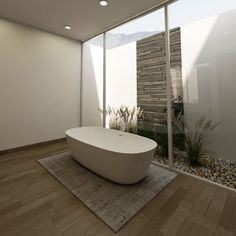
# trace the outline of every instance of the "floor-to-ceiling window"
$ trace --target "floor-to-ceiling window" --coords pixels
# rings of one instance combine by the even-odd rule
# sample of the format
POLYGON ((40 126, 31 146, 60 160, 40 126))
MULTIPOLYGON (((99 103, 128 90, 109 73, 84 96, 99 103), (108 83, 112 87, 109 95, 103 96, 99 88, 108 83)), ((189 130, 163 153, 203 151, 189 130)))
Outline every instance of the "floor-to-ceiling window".
POLYGON ((169 6, 170 31, 176 31, 176 37, 172 40, 178 42, 178 46, 172 48, 171 68, 173 95, 173 134, 175 157, 175 168, 183 170, 231 187, 236 187, 236 165, 234 164, 236 160, 235 151, 236 141, 235 137, 236 129, 235 123, 236 117, 235 103, 236 99, 235 91, 236 87, 236 30, 235 26, 236 18, 236 1, 232 0, 223 1, 219 0, 179 0, 169 6))
POLYGON ((83 111, 83 125, 102 126, 102 109, 106 108, 106 127, 117 129, 148 137, 156 141, 158 145, 154 161, 163 164, 168 165, 172 156, 168 151, 173 151, 173 167, 225 185, 236 189, 236 159, 234 153, 236 127, 233 123, 236 119, 236 112, 234 108, 236 83, 235 77, 236 73, 236 33, 234 25, 236 21, 236 2, 232 0, 223 1, 217 0, 179 0, 168 6, 166 13, 163 8, 131 21, 104 33, 106 49, 103 48, 104 34, 84 43, 83 58, 83 89, 82 93, 83 111), (168 137, 168 108, 171 108, 172 146, 168 137), (171 88, 169 92, 167 87, 168 71, 170 72, 171 88), (168 93, 170 94, 171 106, 167 102, 168 93), (165 17, 169 20, 169 24, 165 25, 165 17), (169 30, 169 38, 166 31, 165 27, 169 30), (168 48, 166 46, 167 39, 169 39, 168 48), (170 60, 166 60, 169 54, 170 60), (106 56, 104 61, 103 52, 106 56))
POLYGON ((162 8, 135 20, 129 22, 113 29, 106 33, 106 59, 107 63, 106 85, 106 97, 107 105, 116 111, 121 108, 120 113, 124 119, 120 120, 118 116, 109 116, 107 125, 111 127, 116 126, 119 128, 158 140, 157 132, 162 131, 162 126, 166 127, 166 93, 165 88, 166 84, 165 79, 165 46, 164 31, 165 27, 164 22, 164 9, 162 8), (129 119, 131 116, 133 119, 129 119))

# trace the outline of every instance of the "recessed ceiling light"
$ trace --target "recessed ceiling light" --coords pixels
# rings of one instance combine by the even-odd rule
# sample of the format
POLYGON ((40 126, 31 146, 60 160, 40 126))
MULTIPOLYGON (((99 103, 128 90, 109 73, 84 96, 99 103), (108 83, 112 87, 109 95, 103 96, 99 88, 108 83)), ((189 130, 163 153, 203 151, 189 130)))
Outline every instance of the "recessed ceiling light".
POLYGON ((100 0, 100 5, 103 6, 107 6, 108 4, 109 3, 105 0, 100 0))
POLYGON ((68 30, 72 29, 71 28, 71 26, 69 25, 65 25, 64 28, 68 30))

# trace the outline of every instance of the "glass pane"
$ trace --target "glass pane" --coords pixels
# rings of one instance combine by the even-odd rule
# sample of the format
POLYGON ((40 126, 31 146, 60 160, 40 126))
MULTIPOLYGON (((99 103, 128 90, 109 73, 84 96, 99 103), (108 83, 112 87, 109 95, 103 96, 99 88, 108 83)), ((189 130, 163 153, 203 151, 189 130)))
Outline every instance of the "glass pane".
POLYGON ((98 110, 103 108, 103 34, 96 37, 83 43, 83 57, 82 72, 83 70, 82 79, 82 126, 102 126, 102 113, 98 110))
POLYGON ((236 117, 236 113, 234 106, 236 99, 235 93, 236 85, 236 81, 235 77, 236 73, 236 32, 235 28, 236 16, 236 1, 232 0, 223 1, 219 0, 180 0, 169 7, 170 27, 171 31, 177 31, 180 36, 179 45, 177 48, 171 47, 172 54, 171 61, 172 65, 176 64, 177 67, 172 68, 173 106, 174 119, 173 124, 174 131, 175 167, 180 169, 228 186, 234 188, 236 187, 236 160, 235 151, 236 141, 235 137, 236 129, 235 123, 236 117))
POLYGON ((157 154, 163 158, 167 159, 168 155, 167 130, 167 115, 166 84, 165 48, 164 27, 164 9, 159 10, 109 31, 106 36, 107 51, 107 105, 114 109, 116 113, 123 106, 121 113, 124 119, 121 122, 113 116, 108 117, 107 122, 107 127, 111 127, 135 133, 155 140, 158 144, 157 154), (132 113, 133 107, 138 107, 141 112, 135 115, 133 120, 130 124, 126 118, 132 113), (126 112, 126 107, 130 112, 126 112))

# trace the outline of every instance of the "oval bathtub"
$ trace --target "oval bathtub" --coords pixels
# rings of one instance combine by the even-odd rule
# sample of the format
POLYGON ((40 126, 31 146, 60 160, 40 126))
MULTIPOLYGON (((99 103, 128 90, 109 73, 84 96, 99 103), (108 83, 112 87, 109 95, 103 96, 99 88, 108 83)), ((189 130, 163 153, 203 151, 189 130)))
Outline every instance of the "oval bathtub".
POLYGON ((133 184, 143 179, 146 175, 157 145, 155 142, 150 139, 136 135, 116 130, 108 129, 97 127, 81 127, 79 128, 74 128, 66 131, 66 135, 71 153, 75 160, 95 173, 115 182, 123 184, 133 184))

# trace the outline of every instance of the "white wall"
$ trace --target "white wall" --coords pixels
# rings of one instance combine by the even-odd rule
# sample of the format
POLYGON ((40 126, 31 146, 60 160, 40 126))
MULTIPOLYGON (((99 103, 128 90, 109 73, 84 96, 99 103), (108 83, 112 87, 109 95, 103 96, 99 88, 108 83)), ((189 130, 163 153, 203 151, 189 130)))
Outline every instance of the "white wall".
POLYGON ((98 109, 103 109, 103 54, 102 41, 102 37, 98 37, 88 41, 83 44, 83 53, 82 76, 82 126, 102 126, 102 113, 98 109), (101 41, 101 45, 99 46, 95 45, 101 41))
POLYGON ((136 41, 131 43, 127 44, 114 48, 107 50, 107 105, 110 105, 111 107, 118 108, 123 105, 130 107, 137 106, 137 69, 136 41))
POLYGON ((184 93, 184 102, 185 118, 189 124, 195 123, 196 119, 203 114, 208 118, 221 123, 218 127, 212 134, 210 140, 212 144, 210 148, 220 158, 236 161, 235 151, 236 141, 235 135, 236 133, 236 111, 235 107, 236 97, 236 46, 235 42, 236 36, 236 30, 235 26, 236 18, 236 9, 217 16, 212 17, 181 27, 182 66, 184 93))
POLYGON ((79 126, 80 75, 81 44, 75 41, 10 22, 4 20, 0 20, 0 150, 8 149, 64 137, 64 131, 69 128, 79 126))
MULTIPOLYGON (((137 92, 136 69, 136 41, 122 46, 106 50, 107 58, 106 73, 106 99, 107 105, 116 108, 120 107, 122 104, 126 106, 132 107, 137 105, 137 97, 136 90, 137 92)), ((82 126, 102 126, 102 115, 98 108, 103 108, 103 58, 102 37, 100 37, 90 40, 83 44, 82 87, 82 126)))

